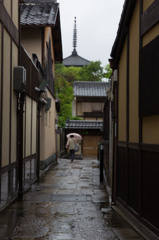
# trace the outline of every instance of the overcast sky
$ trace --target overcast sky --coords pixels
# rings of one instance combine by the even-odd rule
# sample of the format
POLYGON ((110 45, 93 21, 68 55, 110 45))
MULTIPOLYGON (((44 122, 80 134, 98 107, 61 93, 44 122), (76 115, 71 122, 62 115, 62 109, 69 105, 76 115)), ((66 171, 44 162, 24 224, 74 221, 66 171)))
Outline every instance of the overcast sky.
POLYGON ((73 46, 73 35, 74 21, 74 17, 76 17, 77 23, 77 51, 80 56, 90 61, 96 61, 100 60, 103 66, 107 65, 111 50, 116 37, 118 26, 122 12, 123 6, 125 0, 57 0, 60 4, 60 12, 61 26, 62 36, 63 54, 63 58, 65 58, 72 54, 73 46))

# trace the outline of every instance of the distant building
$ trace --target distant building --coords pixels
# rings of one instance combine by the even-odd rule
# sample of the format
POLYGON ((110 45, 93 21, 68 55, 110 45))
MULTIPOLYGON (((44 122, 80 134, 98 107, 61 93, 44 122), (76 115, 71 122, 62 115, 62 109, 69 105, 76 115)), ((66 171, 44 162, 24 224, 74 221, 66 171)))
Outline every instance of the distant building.
POLYGON ((74 98, 73 102, 72 111, 73 116, 81 117, 85 120, 103 120, 103 109, 107 94, 108 83, 104 82, 86 81, 75 81, 74 84, 74 90, 73 88, 74 94, 74 98))
POLYGON ((73 117, 79 117, 83 120, 70 120, 66 121, 65 129, 66 133, 76 132, 82 135, 81 150, 75 155, 86 156, 97 156, 98 150, 98 144, 102 137, 103 125, 103 112, 104 104, 107 98, 107 93, 108 83, 105 82, 83 81, 78 82, 77 80, 74 84, 74 99, 72 103, 72 113, 73 117))
POLYGON ((67 67, 75 66, 76 67, 81 67, 86 66, 90 64, 90 61, 89 61, 78 55, 77 50, 76 52, 77 42, 77 33, 76 22, 76 18, 75 16, 74 24, 73 39, 73 49, 72 54, 64 59, 63 60, 63 65, 67 67))

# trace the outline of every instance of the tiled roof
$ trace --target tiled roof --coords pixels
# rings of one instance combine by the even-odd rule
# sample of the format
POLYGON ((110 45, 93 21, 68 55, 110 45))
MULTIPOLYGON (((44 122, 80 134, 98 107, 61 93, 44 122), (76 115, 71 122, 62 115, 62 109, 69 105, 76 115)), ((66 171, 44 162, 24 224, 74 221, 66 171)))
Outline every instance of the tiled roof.
POLYGON ((20 17, 21 25, 35 25, 39 26, 39 25, 43 26, 50 25, 54 25, 56 21, 56 17, 58 12, 58 8, 59 4, 52 0, 43 1, 39 0, 28 0, 30 1, 25 1, 25 3, 22 3, 20 12, 21 16, 20 17))
POLYGON ((97 97, 105 97, 107 96, 107 92, 106 91, 108 87, 108 83, 104 82, 87 81, 76 81, 75 83, 74 81, 74 86, 73 90, 74 92, 74 96, 85 96, 94 97, 92 96, 97 97))
POLYGON ((90 64, 90 61, 87 60, 83 58, 77 54, 78 55, 71 54, 73 55, 71 55, 68 57, 64 59, 63 60, 63 65, 67 67, 74 66, 79 67, 86 66, 90 64))
POLYGON ((65 126, 66 129, 101 129, 103 126, 103 121, 101 120, 93 120, 95 121, 91 120, 93 121, 89 120, 68 120, 70 121, 66 121, 65 126))

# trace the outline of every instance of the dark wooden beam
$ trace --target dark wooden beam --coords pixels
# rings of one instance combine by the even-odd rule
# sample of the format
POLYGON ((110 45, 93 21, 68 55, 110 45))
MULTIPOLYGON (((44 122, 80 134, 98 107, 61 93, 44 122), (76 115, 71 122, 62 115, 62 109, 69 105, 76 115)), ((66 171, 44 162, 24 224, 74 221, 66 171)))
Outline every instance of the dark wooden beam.
POLYGON ((152 28, 155 24, 159 22, 159 1, 154 1, 154 3, 142 14, 141 19, 141 35, 143 35, 152 28))
POLYGON ((6 29, 13 40, 18 47, 19 43, 19 34, 18 30, 14 24, 11 18, 5 8, 2 2, 0 0, 0 20, 6 29))
POLYGON ((88 117, 99 118, 103 118, 103 112, 84 112, 84 117, 88 117))
POLYGON ((93 96, 95 97, 80 96, 81 97, 76 96, 76 101, 79 102, 103 102, 104 103, 107 99, 107 97, 97 97, 93 96))

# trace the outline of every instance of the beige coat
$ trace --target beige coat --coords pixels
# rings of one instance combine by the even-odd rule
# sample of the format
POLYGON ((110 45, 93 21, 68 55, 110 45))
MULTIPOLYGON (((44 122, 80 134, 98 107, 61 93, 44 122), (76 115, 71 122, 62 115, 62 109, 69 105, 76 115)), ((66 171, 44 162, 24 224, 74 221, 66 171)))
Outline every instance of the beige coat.
POLYGON ((69 148, 69 150, 74 150, 76 142, 75 138, 68 138, 66 146, 66 148, 69 148))

